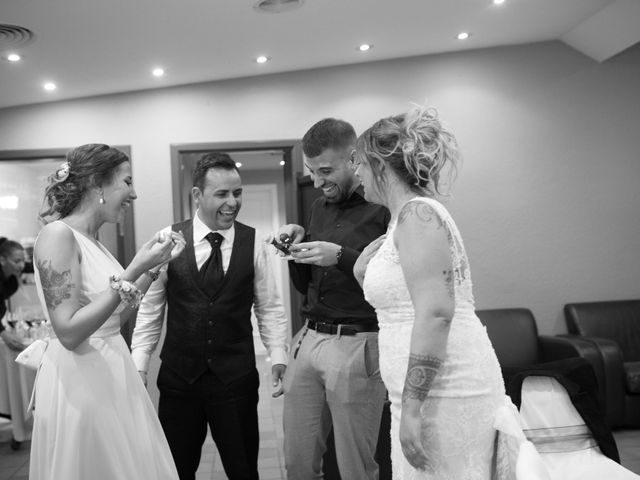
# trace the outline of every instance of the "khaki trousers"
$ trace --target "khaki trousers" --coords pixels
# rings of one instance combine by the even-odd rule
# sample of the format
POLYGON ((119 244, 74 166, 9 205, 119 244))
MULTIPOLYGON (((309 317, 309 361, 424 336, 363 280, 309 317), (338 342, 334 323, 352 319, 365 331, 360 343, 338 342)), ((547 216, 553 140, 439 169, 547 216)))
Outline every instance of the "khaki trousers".
POLYGON ((378 465, 374 459, 386 390, 380 376, 378 360, 378 332, 367 332, 349 336, 318 333, 304 326, 293 340, 291 358, 284 379, 284 449, 288 480, 305 480, 322 479, 322 457, 326 449, 326 439, 333 426, 337 461, 341 476, 344 480, 378 480, 378 465))

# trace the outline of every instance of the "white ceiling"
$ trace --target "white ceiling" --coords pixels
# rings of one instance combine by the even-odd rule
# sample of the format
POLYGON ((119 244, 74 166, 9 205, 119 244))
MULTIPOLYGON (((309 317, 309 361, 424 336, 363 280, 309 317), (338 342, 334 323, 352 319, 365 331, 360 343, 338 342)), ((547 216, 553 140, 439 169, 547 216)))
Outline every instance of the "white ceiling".
POLYGON ((280 14, 259 13, 253 7, 257 0, 0 0, 0 24, 24 27, 36 34, 32 41, 22 45, 11 37, 0 35, 0 108, 42 102, 258 75, 419 55, 559 39, 601 62, 640 41, 640 0, 508 0, 498 7, 488 0, 305 0, 301 8, 280 14), (24 56, 22 61, 13 64, 4 58, 12 50, 24 56), (155 66, 163 66, 167 74, 161 78, 152 77, 150 71, 155 66), (55 92, 45 92, 41 86, 47 81, 53 81, 59 86, 55 92), (375 46, 365 54, 355 48, 364 41, 375 46), (472 37, 462 42, 455 38, 460 31, 469 31, 472 37), (253 61, 259 55, 267 55, 272 59, 264 65, 253 61))

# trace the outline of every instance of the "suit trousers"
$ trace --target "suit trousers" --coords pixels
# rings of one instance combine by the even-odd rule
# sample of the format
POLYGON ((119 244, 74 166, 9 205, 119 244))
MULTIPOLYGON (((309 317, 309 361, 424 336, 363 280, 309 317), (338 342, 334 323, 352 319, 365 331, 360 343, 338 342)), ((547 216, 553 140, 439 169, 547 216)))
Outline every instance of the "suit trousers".
POLYGON ((218 450, 226 474, 229 480, 258 480, 257 462, 258 458, 259 436, 257 411, 259 378, 257 370, 228 384, 223 383, 209 370, 191 384, 163 364, 158 375, 158 386, 160 393, 158 413, 160 421, 167 439, 181 480, 194 480, 200 462, 202 446, 206 437, 207 425, 218 450))
POLYGON ((333 427, 338 468, 342 479, 374 480, 378 478, 378 465, 374 460, 386 390, 380 376, 378 357, 378 332, 366 332, 348 336, 319 333, 304 326, 294 339, 291 357, 284 379, 284 451, 288 480, 305 480, 322 479, 322 458, 326 448, 327 437, 333 427))

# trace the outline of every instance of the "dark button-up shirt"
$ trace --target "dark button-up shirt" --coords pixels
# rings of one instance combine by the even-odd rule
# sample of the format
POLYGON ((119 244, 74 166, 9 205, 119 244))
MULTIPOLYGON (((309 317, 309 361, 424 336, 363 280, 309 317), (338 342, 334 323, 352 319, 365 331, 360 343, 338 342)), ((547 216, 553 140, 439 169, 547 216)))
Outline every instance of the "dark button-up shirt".
POLYGON ((328 203, 324 197, 317 198, 312 205, 305 241, 324 241, 334 243, 345 247, 343 253, 337 265, 325 267, 289 262, 291 278, 297 290, 306 295, 301 311, 303 316, 331 323, 356 324, 377 324, 374 308, 365 301, 363 292, 353 275, 353 267, 362 250, 371 242, 386 232, 390 216, 387 208, 364 201, 362 187, 358 187, 347 200, 340 203, 328 203))

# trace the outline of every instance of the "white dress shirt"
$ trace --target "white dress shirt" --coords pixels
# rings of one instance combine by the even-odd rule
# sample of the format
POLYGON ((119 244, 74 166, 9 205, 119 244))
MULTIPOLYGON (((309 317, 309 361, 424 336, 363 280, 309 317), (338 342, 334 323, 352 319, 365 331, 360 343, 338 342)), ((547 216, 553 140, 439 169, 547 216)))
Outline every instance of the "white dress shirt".
MULTIPOLYGON (((287 364, 288 353, 287 334, 288 322, 280 295, 276 286, 272 263, 264 241, 260 240, 256 234, 254 248, 254 300, 253 309, 257 320, 260 337, 268 352, 273 364, 287 364)), ((132 356, 138 370, 148 372, 149 358, 155 350, 161 336, 166 300, 167 271, 163 268, 157 280, 153 282, 144 297, 139 308, 131 344, 132 356)), ((200 219, 197 211, 193 221, 193 239, 196 263, 199 270, 210 255, 212 247, 205 237, 211 231, 200 219)), ((224 230, 217 230, 224 238, 220 246, 223 268, 225 274, 229 266, 235 234, 235 227, 224 230)), ((171 232, 171 226, 161 230, 166 233, 171 232)))

